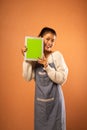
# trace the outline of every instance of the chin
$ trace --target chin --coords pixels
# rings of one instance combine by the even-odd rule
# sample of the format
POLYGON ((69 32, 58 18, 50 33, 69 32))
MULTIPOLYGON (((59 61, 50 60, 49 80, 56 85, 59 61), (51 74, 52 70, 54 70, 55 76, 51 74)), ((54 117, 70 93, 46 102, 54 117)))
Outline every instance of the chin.
POLYGON ((50 49, 46 49, 45 52, 50 52, 52 50, 50 49))
POLYGON ((44 48, 45 50, 45 52, 49 52, 52 51, 52 48, 47 49, 49 48, 44 48))

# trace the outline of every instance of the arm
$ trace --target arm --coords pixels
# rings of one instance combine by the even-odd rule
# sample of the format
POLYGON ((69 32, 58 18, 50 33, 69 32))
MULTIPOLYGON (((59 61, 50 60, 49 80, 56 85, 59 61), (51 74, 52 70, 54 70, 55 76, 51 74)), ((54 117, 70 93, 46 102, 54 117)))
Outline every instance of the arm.
POLYGON ((55 67, 55 68, 50 67, 49 65, 45 68, 48 74, 48 75, 52 81, 61 85, 64 83, 65 83, 65 82, 67 79, 68 72, 68 68, 66 64, 65 63, 64 59, 61 53, 57 52, 55 52, 55 54, 53 56, 55 67))
POLYGON ((33 63, 30 61, 24 61, 23 64, 23 77, 28 81, 29 81, 34 78, 34 74, 33 63))

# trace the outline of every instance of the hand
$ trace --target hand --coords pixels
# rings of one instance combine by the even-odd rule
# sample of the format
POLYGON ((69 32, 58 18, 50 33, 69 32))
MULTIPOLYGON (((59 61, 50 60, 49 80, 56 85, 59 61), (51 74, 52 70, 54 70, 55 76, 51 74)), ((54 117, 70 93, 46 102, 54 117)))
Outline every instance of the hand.
POLYGON ((43 66, 46 67, 48 66, 47 59, 44 55, 42 58, 38 58, 38 63, 45 65, 43 66))
POLYGON ((25 47, 21 49, 21 52, 24 57, 25 53, 27 50, 26 45, 25 47))

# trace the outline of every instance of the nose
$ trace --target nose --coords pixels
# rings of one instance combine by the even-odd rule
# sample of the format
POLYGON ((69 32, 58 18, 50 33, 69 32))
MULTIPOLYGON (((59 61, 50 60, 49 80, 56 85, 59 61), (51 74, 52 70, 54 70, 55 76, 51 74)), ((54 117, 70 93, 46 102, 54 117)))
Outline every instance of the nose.
POLYGON ((55 45, 54 44, 53 40, 49 40, 49 43, 47 43, 51 46, 55 45))
POLYGON ((52 44, 52 40, 51 39, 47 42, 51 45, 52 44))

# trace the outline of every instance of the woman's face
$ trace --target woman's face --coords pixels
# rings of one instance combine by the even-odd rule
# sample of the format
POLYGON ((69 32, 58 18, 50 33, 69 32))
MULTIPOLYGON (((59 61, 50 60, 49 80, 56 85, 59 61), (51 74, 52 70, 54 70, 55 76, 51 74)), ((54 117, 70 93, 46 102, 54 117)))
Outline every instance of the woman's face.
POLYGON ((44 51, 46 51, 50 52, 51 51, 53 46, 55 42, 56 36, 55 35, 51 33, 48 33, 43 36, 44 42, 44 51))

